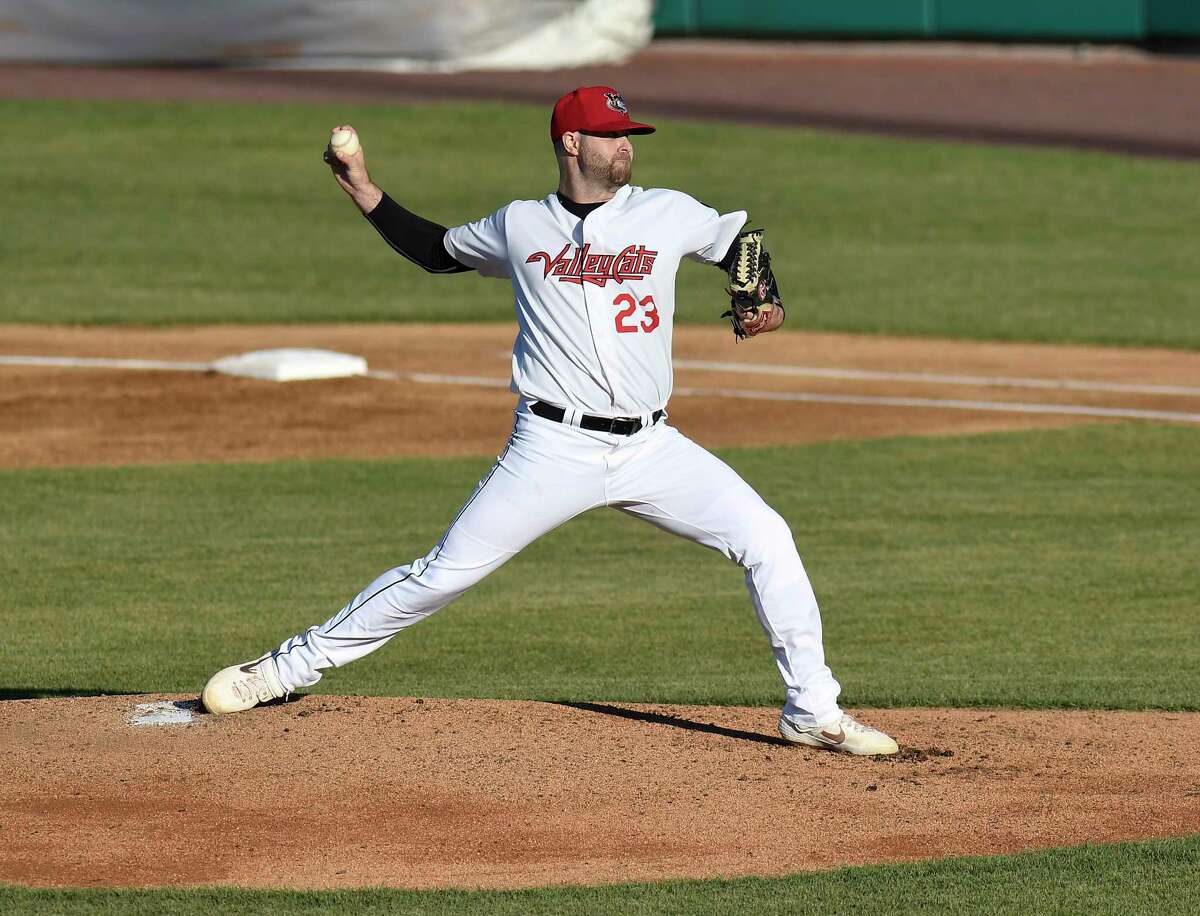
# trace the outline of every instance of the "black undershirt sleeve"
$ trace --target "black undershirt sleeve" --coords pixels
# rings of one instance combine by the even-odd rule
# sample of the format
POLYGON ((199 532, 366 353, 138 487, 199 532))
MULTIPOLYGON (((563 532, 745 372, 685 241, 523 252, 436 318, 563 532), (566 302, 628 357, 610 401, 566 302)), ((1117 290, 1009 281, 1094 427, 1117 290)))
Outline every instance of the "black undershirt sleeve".
POLYGON ((736 238, 730 245, 729 248, 723 258, 719 262, 714 262, 714 266, 728 274, 732 266, 734 254, 736 249, 736 238))
MULTIPOLYGON (((384 193, 379 203, 367 216, 368 220, 391 247, 407 259, 431 273, 457 273, 473 269, 458 261, 446 251, 443 241, 448 228, 410 212, 384 193)), ((580 218, 584 218, 602 203, 579 204, 559 193, 558 198, 565 208, 580 218)), ((731 244, 724 258, 713 266, 728 272, 735 246, 731 244)))
POLYGON ((443 241, 447 228, 417 215, 405 209, 384 193, 379 203, 366 217, 388 244, 401 255, 431 273, 449 274, 468 271, 472 269, 453 258, 446 250, 443 241))

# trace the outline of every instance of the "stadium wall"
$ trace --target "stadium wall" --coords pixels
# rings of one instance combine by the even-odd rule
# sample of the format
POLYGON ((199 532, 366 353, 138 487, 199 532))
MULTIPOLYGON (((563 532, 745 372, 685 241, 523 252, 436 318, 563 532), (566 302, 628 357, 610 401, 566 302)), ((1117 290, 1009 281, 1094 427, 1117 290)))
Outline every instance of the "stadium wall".
POLYGON ((1081 40, 1141 42, 1161 38, 1200 38, 1200 4, 1195 0, 976 0, 844 0, 836 5, 814 0, 659 0, 654 16, 657 35, 794 37, 809 36, 908 38, 984 38, 992 40, 1081 40))

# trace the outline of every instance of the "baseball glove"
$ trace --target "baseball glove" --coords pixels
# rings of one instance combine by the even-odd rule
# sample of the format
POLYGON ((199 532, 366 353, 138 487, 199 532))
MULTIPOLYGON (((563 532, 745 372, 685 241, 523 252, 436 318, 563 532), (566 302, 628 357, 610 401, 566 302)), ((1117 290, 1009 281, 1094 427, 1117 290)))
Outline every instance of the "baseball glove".
POLYGON ((723 262, 727 264, 729 280, 727 290, 731 298, 731 308, 720 316, 730 319, 737 341, 753 336, 770 327, 777 327, 782 320, 783 306, 771 267, 769 254, 762 246, 763 230, 759 229, 740 233, 723 262), (772 314, 777 309, 779 314, 772 314))

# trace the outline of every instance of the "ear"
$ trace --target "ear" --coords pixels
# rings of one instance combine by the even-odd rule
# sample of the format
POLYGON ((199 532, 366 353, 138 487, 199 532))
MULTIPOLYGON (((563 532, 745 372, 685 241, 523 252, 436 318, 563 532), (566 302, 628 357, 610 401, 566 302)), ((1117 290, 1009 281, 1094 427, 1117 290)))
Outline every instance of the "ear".
POLYGON ((568 131, 562 135, 561 141, 564 151, 568 156, 578 156, 580 150, 581 134, 576 131, 568 131))

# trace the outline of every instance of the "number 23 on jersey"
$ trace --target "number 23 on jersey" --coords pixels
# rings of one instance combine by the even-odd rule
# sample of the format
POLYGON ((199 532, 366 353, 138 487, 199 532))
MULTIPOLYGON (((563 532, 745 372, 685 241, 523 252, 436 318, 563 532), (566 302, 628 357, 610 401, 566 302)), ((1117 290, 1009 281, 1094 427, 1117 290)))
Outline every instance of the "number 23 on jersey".
POLYGON ((615 316, 615 328, 618 333, 636 333, 640 331, 647 333, 653 332, 660 325, 660 317, 652 295, 648 295, 640 299, 629 293, 621 293, 613 301, 613 305, 621 307, 615 316))

